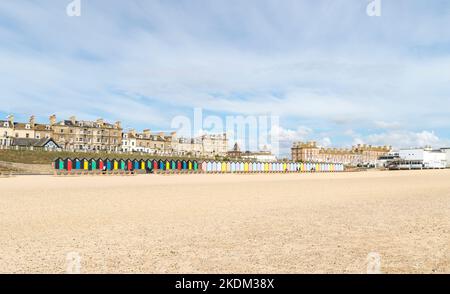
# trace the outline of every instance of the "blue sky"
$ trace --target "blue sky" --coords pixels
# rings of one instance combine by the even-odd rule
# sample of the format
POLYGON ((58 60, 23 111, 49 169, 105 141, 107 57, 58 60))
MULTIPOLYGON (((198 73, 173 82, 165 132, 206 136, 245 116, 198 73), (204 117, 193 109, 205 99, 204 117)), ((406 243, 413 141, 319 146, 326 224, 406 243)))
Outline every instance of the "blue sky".
POLYGON ((203 107, 205 114, 226 115, 252 115, 271 114, 280 116, 279 136, 284 154, 293 140, 315 140, 324 146, 347 146, 358 143, 392 145, 396 147, 431 145, 438 147, 450 145, 450 2, 443 0, 382 0, 381 17, 369 17, 366 13, 367 0, 273 0, 216 0, 212 1, 182 0, 141 1, 81 0, 81 17, 68 17, 65 10, 70 0, 14 1, 0 1, 0 115, 15 114, 18 119, 26 119, 32 113, 44 122, 51 113, 65 119, 73 114, 82 119, 104 118, 111 121, 121 120, 124 126, 139 129, 170 130, 172 118, 179 115, 192 116, 194 107, 203 107))

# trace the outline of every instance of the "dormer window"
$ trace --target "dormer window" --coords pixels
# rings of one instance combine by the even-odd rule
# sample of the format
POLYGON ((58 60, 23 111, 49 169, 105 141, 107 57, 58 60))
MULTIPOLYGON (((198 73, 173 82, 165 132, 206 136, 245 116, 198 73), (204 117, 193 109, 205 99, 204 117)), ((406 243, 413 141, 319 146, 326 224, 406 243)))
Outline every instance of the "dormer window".
POLYGON ((30 129, 30 124, 26 124, 25 127, 26 129, 30 129))
POLYGON ((5 127, 9 127, 9 122, 4 122, 3 126, 5 127))

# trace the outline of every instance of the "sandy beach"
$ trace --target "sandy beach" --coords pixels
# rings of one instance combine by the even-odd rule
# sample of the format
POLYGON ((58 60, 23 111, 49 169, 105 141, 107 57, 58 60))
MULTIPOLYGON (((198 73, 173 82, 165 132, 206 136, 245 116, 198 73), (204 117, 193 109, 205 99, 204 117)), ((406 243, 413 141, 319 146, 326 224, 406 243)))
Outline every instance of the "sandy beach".
POLYGON ((381 257, 381 271, 385 273, 450 273, 450 169, 425 171, 371 172, 332 174, 244 175, 192 175, 164 176, 160 175, 60 177, 48 176, 20 176, 0 179, 0 273, 65 273, 67 266, 67 253, 74 252, 81 256, 81 273, 366 273, 368 253, 375 252, 381 257))

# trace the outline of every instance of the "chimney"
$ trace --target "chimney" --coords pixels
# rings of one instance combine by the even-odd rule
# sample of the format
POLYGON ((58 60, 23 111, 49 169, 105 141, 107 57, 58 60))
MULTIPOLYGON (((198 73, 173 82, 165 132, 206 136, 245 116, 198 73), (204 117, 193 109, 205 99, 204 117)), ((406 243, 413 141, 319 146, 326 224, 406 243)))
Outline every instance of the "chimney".
POLYGON ((114 126, 116 127, 114 128, 121 129, 121 122, 120 121, 116 121, 114 126))
POLYGON ((150 135, 151 134, 151 130, 149 129, 144 129, 143 132, 145 135, 150 135))
POLYGON ((76 117, 74 116, 72 116, 69 118, 72 124, 75 125, 76 121, 76 117))
POLYGON ((11 114, 9 115, 8 115, 7 119, 11 127, 14 125, 14 116, 15 115, 11 114))
POLYGON ((104 120, 102 118, 98 118, 96 121, 97 124, 101 126, 105 125, 104 124, 104 120))
POLYGON ((29 123, 32 129, 35 125, 35 117, 36 116, 32 115, 29 120, 29 123))
POLYGON ((50 125, 52 126, 56 124, 56 115, 51 115, 49 118, 50 125))
POLYGON ((162 137, 164 137, 164 132, 159 132, 158 135, 162 137))

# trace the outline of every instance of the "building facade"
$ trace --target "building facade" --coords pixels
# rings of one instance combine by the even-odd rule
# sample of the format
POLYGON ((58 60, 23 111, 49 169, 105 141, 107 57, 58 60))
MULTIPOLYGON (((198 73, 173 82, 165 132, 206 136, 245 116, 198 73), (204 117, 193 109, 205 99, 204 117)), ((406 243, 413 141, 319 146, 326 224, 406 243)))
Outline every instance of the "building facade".
POLYGON ((82 151, 105 151, 116 152, 121 150, 122 144, 122 130, 120 122, 117 122, 113 124, 108 123, 101 119, 94 121, 79 121, 73 116, 68 120, 64 120, 56 123, 56 117, 51 115, 50 119, 51 127, 53 130, 54 138, 55 142, 65 150, 82 151))
POLYGON ((228 144, 228 140, 226 134, 207 134, 193 138, 187 138, 183 137, 177 138, 174 136, 172 139, 172 149, 174 154, 180 156, 185 156, 202 157, 213 158, 217 156, 224 157, 227 155, 228 144))
POLYGON ((379 157, 386 155, 393 149, 389 146, 379 146, 365 145, 358 144, 350 149, 340 148, 323 148, 318 146, 316 142, 312 141, 313 142, 295 142, 291 149, 292 161, 313 162, 342 163, 342 164, 355 166, 360 165, 371 165, 375 166, 379 157))
POLYGON ((203 135, 198 138, 202 145, 202 152, 203 156, 208 157, 213 157, 218 156, 223 157, 227 155, 228 147, 228 139, 226 133, 222 133, 224 134, 207 134, 203 135))
POLYGON ((446 168, 450 168, 450 148, 441 148, 441 150, 444 154, 445 152, 446 160, 446 168))
POLYGON ((231 159, 238 160, 255 161, 262 162, 274 162, 277 160, 276 156, 272 154, 270 150, 269 151, 265 145, 262 149, 262 150, 255 152, 248 151, 242 152, 239 146, 236 142, 233 148, 233 149, 227 152, 227 156, 231 159))
POLYGON ((14 125, 14 118, 12 115, 8 116, 7 120, 0 120, 0 146, 4 147, 12 145, 11 144, 11 138, 13 137, 14 125))
POLYGON ((50 124, 40 124, 36 123, 34 116, 31 116, 28 122, 23 123, 14 121, 14 115, 9 115, 7 119, 8 120, 0 121, 0 146, 14 146, 14 139, 50 139, 53 135, 53 131, 50 124))
POLYGON ((246 160, 262 162, 273 162, 277 161, 277 159, 275 155, 274 155, 269 151, 261 150, 263 151, 253 152, 247 151, 242 154, 241 157, 242 159, 246 160))
POLYGON ((424 147, 426 148, 403 149, 399 150, 399 155, 400 159, 399 166, 406 166, 410 168, 440 169, 447 167, 447 154, 442 150, 434 150, 430 147, 424 147))
POLYGON ((179 137, 181 138, 176 138, 174 143, 173 146, 174 150, 174 154, 178 156, 183 156, 202 157, 203 155, 203 148, 202 141, 197 138, 191 138, 179 137))
POLYGON ((161 132, 154 134, 148 129, 144 130, 141 134, 132 129, 127 132, 123 134, 122 143, 122 151, 127 152, 136 152, 152 154, 164 156, 173 155, 173 143, 176 133, 174 132, 168 135, 161 132))

